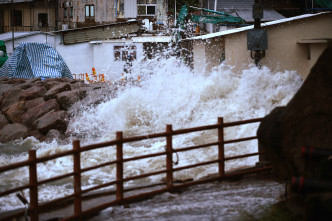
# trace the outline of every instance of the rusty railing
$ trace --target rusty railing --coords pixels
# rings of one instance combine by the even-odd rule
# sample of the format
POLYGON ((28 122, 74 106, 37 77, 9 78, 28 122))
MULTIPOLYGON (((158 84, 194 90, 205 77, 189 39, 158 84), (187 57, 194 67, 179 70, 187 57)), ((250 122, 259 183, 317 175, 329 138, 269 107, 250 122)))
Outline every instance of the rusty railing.
MULTIPOLYGON (((223 122, 223 118, 218 118, 218 124, 185 129, 173 130, 171 125, 166 125, 166 131, 164 132, 141 136, 124 138, 122 132, 117 132, 115 140, 81 147, 79 139, 73 142, 73 149, 52 155, 36 158, 36 150, 29 150, 29 159, 25 161, 1 167, 0 168, 0 173, 28 166, 29 168, 29 184, 21 186, 1 192, 0 197, 15 193, 29 188, 30 200, 28 211, 31 220, 35 221, 39 220, 39 214, 46 211, 52 205, 69 200, 73 200, 74 207, 72 216, 63 218, 63 220, 69 220, 78 219, 88 214, 98 212, 110 206, 128 203, 169 191, 174 191, 181 188, 213 181, 221 180, 228 177, 255 172, 264 171, 272 168, 268 166, 237 171, 229 173, 225 173, 225 161, 254 156, 261 154, 260 152, 228 157, 224 157, 224 145, 257 139, 257 136, 246 137, 238 139, 228 140, 224 140, 224 128, 260 122, 262 118, 226 123, 223 122), (218 159, 179 167, 173 168, 173 154, 212 146, 218 146, 218 159), (73 177, 73 194, 68 195, 45 203, 39 204, 38 195, 38 186, 69 177, 73 177), (135 142, 155 138, 166 138, 166 147, 165 151, 127 158, 123 158, 123 144, 131 142, 135 142), (58 158, 73 155, 73 172, 56 176, 45 180, 38 180, 37 169, 37 164, 58 158), (156 157, 165 155, 166 159, 166 169, 124 178, 123 164, 127 162, 156 157), (217 141, 200 145, 174 149, 172 144, 173 136, 202 131, 217 129, 217 141), (124 182, 161 174, 166 174, 166 181, 161 188, 150 191, 129 196, 124 196, 124 192, 132 190, 129 189, 125 190, 124 186, 124 182), (82 190, 81 177, 82 173, 110 165, 116 165, 116 179, 103 184, 82 190), (86 168, 81 169, 81 153, 110 146, 116 146, 116 160, 111 161, 86 168), (174 172, 212 164, 218 164, 218 174, 214 176, 202 179, 179 183, 174 182, 174 172), (99 189, 115 185, 115 199, 103 204, 84 210, 82 208, 83 199, 82 195, 99 189)), ((5 220, 24 215, 24 211, 22 210, 4 217, 0 216, 0 220, 5 220)))

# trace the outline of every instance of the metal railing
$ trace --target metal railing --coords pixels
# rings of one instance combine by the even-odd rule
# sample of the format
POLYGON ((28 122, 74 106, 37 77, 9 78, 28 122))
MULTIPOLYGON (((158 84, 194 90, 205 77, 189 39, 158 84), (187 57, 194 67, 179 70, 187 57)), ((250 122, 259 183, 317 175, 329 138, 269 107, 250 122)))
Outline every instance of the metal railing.
MULTIPOLYGON (((56 27, 52 26, 39 26, 41 27, 35 26, 14 26, 14 31, 17 32, 25 32, 38 31, 47 32, 56 31, 56 27)), ((0 33, 12 32, 12 26, 0 26, 0 33)))
MULTIPOLYGON (((52 155, 36 158, 36 150, 29 150, 29 160, 1 167, 0 168, 0 173, 5 172, 26 166, 29 166, 29 184, 0 192, 0 197, 21 191, 29 188, 30 200, 28 211, 31 220, 35 221, 39 220, 39 213, 47 211, 48 206, 68 200, 73 200, 74 207, 72 216, 63 218, 63 220, 69 220, 78 219, 88 214, 98 212, 108 207, 115 205, 123 204, 142 199, 169 191, 174 191, 180 188, 187 187, 193 185, 214 181, 233 176, 255 172, 270 170, 270 166, 228 173, 225 172, 225 161, 254 156, 261 154, 259 152, 229 157, 225 157, 224 152, 224 145, 257 139, 257 136, 246 137, 230 140, 224 140, 224 128, 242 125, 252 123, 259 123, 262 118, 226 123, 223 122, 223 118, 218 118, 217 124, 185 129, 173 130, 171 125, 167 125, 165 132, 133 137, 124 138, 122 132, 116 132, 116 140, 84 146, 81 146, 79 140, 73 141, 73 149, 52 155), (38 201, 38 186, 69 177, 73 177, 73 194, 63 197, 41 204, 38 201), (173 154, 212 146, 217 146, 218 150, 218 158, 214 160, 173 168, 173 154), (42 180, 38 180, 37 171, 37 164, 58 158, 73 155, 73 172, 42 180), (166 147, 165 151, 127 158, 123 157, 123 144, 131 142, 135 142, 155 138, 166 138, 166 147), (160 156, 166 156, 166 169, 146 173, 129 177, 124 177, 124 163, 160 156), (129 191, 124 188, 124 182, 126 182, 160 174, 166 174, 166 181, 163 187, 155 190, 124 197, 124 192, 129 191), (199 145, 173 149, 173 136, 202 131, 216 129, 218 141, 199 145), (115 179, 105 183, 82 190, 81 177, 82 173, 111 165, 116 165, 116 175, 115 179), (218 164, 218 174, 212 177, 180 183, 174 183, 174 172, 212 164, 218 164), (116 160, 106 162, 86 168, 81 168, 81 153, 110 146, 115 146, 116 150, 116 160), (115 185, 115 199, 104 204, 83 210, 82 205, 83 200, 82 195, 103 188, 115 185)), ((23 215, 25 211, 21 211, 4 217, 0 217, 0 220, 5 220, 23 215)))

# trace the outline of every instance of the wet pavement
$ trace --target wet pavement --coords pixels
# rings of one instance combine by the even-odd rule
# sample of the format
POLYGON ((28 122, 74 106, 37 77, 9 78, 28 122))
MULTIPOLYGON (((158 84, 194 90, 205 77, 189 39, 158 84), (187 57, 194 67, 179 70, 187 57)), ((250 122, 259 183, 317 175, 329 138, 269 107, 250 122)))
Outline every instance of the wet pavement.
POLYGON ((271 180, 263 179, 245 179, 238 181, 230 181, 216 182, 194 186, 186 189, 179 193, 165 193, 144 201, 133 203, 127 206, 117 206, 111 207, 100 212, 100 214, 92 218, 88 218, 88 220, 98 221, 103 220, 117 220, 121 221, 138 220, 176 220, 187 221, 218 220, 222 221, 235 220, 242 220, 247 216, 258 216, 263 209, 279 201, 283 195, 285 190, 284 185, 275 182, 271 180))

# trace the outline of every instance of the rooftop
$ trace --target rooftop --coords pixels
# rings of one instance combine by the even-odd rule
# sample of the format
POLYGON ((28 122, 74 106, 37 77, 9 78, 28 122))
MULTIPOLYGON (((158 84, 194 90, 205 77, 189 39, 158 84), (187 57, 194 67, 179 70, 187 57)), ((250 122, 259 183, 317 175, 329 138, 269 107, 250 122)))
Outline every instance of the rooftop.
MULTIPOLYGON (((39 31, 36 31, 32 32, 14 32, 14 39, 22 38, 25 37, 34 35, 39 34, 46 34, 43 32, 39 31)), ((4 33, 1 33, 0 36, 0 40, 4 41, 4 42, 12 40, 12 32, 8 32, 4 33)))
MULTIPOLYGON (((187 40, 203 40, 212 38, 226 35, 240 32, 252 29, 254 26, 252 25, 244 27, 232 29, 214 33, 203 35, 186 39, 187 40)), ((306 14, 299 16, 292 17, 269 22, 262 23, 261 26, 264 27, 288 22, 302 19, 312 17, 318 16, 324 14, 328 14, 331 12, 321 12, 323 13, 311 14, 306 14)))

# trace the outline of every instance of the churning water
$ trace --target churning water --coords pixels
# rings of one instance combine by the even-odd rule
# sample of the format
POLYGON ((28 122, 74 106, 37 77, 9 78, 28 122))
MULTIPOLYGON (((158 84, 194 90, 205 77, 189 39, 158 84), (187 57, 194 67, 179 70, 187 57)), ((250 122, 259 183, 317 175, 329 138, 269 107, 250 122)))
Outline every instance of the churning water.
MULTIPOLYGON (((274 107, 286 104, 302 84, 302 80, 297 73, 293 71, 277 72, 273 73, 266 67, 259 68, 251 67, 239 74, 232 71, 232 67, 222 65, 209 74, 195 74, 187 66, 183 65, 175 58, 167 58, 134 63, 132 73, 128 78, 136 79, 139 75, 141 79, 139 85, 125 87, 117 91, 117 96, 94 107, 82 107, 79 113, 71 120, 68 130, 78 134, 83 138, 81 145, 111 140, 115 138, 115 131, 123 131, 125 136, 143 135, 165 131, 166 124, 173 124, 173 130, 211 124, 217 124, 217 117, 224 117, 225 122, 263 117, 271 111, 274 107)), ((45 156, 73 148, 70 144, 60 144, 55 141, 49 143, 39 142, 33 138, 15 141, 9 144, 1 144, 0 151, 0 166, 6 165, 27 159, 27 150, 32 148, 37 149, 37 156, 45 156)), ((72 172, 73 165, 71 157, 64 157, 38 164, 38 179, 43 180, 60 174, 72 172)), ((166 164, 164 157, 157 157, 124 164, 124 173, 126 177, 164 169, 166 164)), ((163 151, 165 146, 165 139, 154 139, 124 145, 124 158, 163 151)), ((72 193, 72 179, 65 179, 39 188, 39 195, 40 201, 46 201, 72 193)), ((174 137, 173 147, 176 148, 216 141, 216 130, 199 132, 174 137)), ((82 183, 85 188, 114 180, 116 171, 114 166, 108 166, 98 170, 82 174, 82 183)), ((211 147, 188 152, 178 155, 179 164, 175 167, 183 166, 204 160, 204 161, 217 159, 217 147, 211 147)), ((81 163, 82 168, 115 159, 115 147, 109 147, 83 153, 81 163)), ((14 186, 28 184, 28 169, 24 168, 1 174, 0 189, 4 190, 14 186)), ((258 124, 253 124, 224 130, 226 139, 234 139, 246 136, 255 136, 258 124)), ((198 178, 217 172, 217 166, 210 166, 200 167, 175 174, 175 179, 198 178)), ((230 156, 257 151, 257 140, 233 145, 225 145, 226 156, 230 156)), ((12 209, 23 206, 14 194, 8 197, 0 198, 0 211, 12 209)), ((226 164, 226 170, 241 166, 252 165, 257 161, 256 156, 248 159, 232 161, 226 164)), ((126 183, 127 186, 145 183, 160 182, 162 175, 126 183)), ((24 194, 28 199, 28 191, 24 194)))

